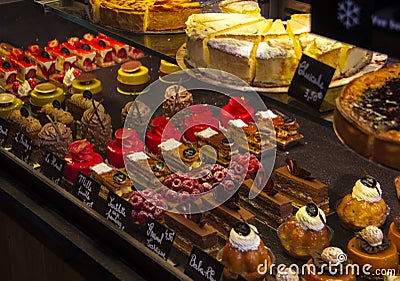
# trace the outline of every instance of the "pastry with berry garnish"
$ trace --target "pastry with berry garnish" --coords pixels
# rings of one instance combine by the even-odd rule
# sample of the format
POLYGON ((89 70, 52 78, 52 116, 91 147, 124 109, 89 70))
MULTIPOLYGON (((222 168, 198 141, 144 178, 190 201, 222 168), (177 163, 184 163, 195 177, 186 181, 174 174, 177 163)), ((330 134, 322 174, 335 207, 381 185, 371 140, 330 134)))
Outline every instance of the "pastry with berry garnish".
POLYGON ((17 78, 22 81, 30 79, 35 79, 36 81, 37 75, 37 64, 32 61, 25 55, 23 50, 19 48, 13 48, 10 52, 10 53, 5 56, 5 60, 9 62, 13 68, 17 69, 17 78))
POLYGON ((56 68, 55 64, 57 59, 53 59, 48 52, 38 45, 32 45, 28 47, 28 48, 25 52, 26 56, 32 61, 36 63, 38 67, 37 70, 37 75, 47 80, 56 74, 56 68))
POLYGON ((17 70, 7 61, 5 61, 3 57, 0 57, 0 86, 5 87, 3 88, 9 89, 16 80, 17 74, 17 70))
POLYGON ((132 212, 131 217, 133 221, 139 224, 145 224, 148 220, 150 218, 160 222, 164 222, 165 212, 167 207, 162 196, 154 191, 152 190, 147 189, 140 191, 133 191, 128 201, 132 204, 133 208, 132 212))
POLYGON ((18 81, 18 80, 13 82, 11 88, 7 89, 15 95, 20 98, 25 102, 28 102, 30 97, 31 92, 37 85, 37 80, 31 78, 27 80, 22 81, 24 82, 18 81))
POLYGON ((77 59, 76 55, 72 53, 66 48, 61 45, 57 39, 56 39, 49 41, 47 45, 44 49, 49 53, 52 58, 56 60, 55 65, 57 71, 64 72, 64 73, 73 67, 75 67, 75 64, 77 59))
POLYGON ((83 44, 78 37, 70 37, 66 42, 62 43, 62 48, 64 47, 70 51, 70 53, 75 54, 77 58, 76 65, 80 68, 85 71, 88 71, 96 69, 95 59, 96 55, 96 52, 92 49, 90 45, 86 44, 83 44))
POLYGON ((106 45, 111 47, 113 49, 112 56, 114 61, 118 63, 124 62, 125 61, 129 59, 129 58, 128 54, 130 50, 130 46, 115 39, 104 34, 100 33, 96 36, 97 41, 98 40, 102 40, 106 45))
POLYGON ((114 60, 113 59, 113 48, 107 44, 104 40, 97 38, 94 35, 90 33, 86 33, 81 40, 82 44, 88 44, 91 48, 93 50, 96 52, 95 60, 97 65, 98 65, 102 67, 107 67, 115 64, 114 60))

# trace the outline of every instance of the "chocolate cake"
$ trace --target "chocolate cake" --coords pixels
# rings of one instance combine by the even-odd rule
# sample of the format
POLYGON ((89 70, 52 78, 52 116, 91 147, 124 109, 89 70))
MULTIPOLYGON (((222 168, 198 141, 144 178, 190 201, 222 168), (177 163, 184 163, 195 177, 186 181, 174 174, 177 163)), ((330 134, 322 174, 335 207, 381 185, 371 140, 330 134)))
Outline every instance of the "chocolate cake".
POLYGON ((170 212, 165 212, 165 222, 167 226, 176 232, 176 237, 174 240, 174 245, 185 254, 189 255, 193 244, 195 245, 210 255, 215 257, 219 249, 218 244, 218 238, 217 231, 211 226, 207 223, 197 223, 194 221, 186 218, 182 215, 170 212))
POLYGON ((253 184, 253 180, 245 180, 242 184, 239 190, 240 204, 245 208, 255 214, 258 219, 265 222, 272 227, 276 228, 288 218, 292 213, 293 209, 292 202, 289 198, 284 195, 280 193, 269 194, 265 191, 262 191, 258 196, 251 200, 249 198, 249 191, 253 184))
POLYGON ((315 179, 311 178, 303 178, 294 175, 290 173, 287 167, 281 167, 275 170, 276 187, 280 194, 287 196, 291 200, 295 206, 301 206, 305 205, 309 202, 314 202, 326 213, 330 213, 329 201, 328 186, 325 184, 315 179))

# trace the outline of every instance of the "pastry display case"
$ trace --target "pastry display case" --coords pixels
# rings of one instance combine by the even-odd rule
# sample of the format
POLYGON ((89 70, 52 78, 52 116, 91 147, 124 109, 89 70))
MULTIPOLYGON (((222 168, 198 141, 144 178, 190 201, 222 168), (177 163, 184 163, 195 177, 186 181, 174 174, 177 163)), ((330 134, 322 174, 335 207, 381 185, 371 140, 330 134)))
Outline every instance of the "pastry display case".
MULTIPOLYGON (((100 192, 94 208, 86 204, 74 193, 75 186, 62 179, 62 184, 57 184, 33 160, 25 161, 11 152, 9 143, 0 148, 0 210, 26 228, 44 244, 49 243, 56 252, 64 252, 72 244, 83 257, 73 262, 78 272, 85 272, 85 266, 92 269, 81 276, 127 280, 192 280, 187 274, 188 253, 175 245, 170 248, 168 258, 164 259, 146 245, 144 227, 129 221, 123 230, 107 218, 107 195, 102 197, 100 192), (68 241, 61 245, 54 238, 59 236, 68 241), (47 241, 42 240, 54 236, 47 241)), ((317 187, 286 176, 288 180, 285 187, 279 186, 283 191, 294 188, 296 194, 304 194, 311 197, 317 205, 319 194, 308 195, 304 189, 324 191, 323 205, 319 205, 326 215, 326 223, 332 231, 329 244, 345 249, 354 233, 343 227, 336 213, 337 205, 343 197, 350 193, 356 181, 368 174, 378 179, 385 202, 390 210, 385 214, 386 222, 381 226, 384 233, 388 232, 390 225, 400 213, 400 203, 396 191, 395 180, 400 171, 373 162, 356 153, 341 142, 335 134, 332 123, 335 98, 340 94, 341 86, 327 94, 325 111, 315 110, 288 96, 286 92, 259 93, 260 97, 268 108, 273 108, 275 113, 289 116, 301 136, 293 144, 278 146, 274 166, 276 170, 289 166, 297 169, 296 162, 312 173, 312 177, 319 180, 317 187)), ((89 20, 87 4, 79 2, 51 1, 21 1, 0 5, 1 23, 4 28, 0 32, 1 41, 25 49, 34 44, 45 47, 48 42, 56 39, 62 42, 73 36, 81 37, 88 33, 101 33, 144 52, 143 56, 135 58, 148 71, 149 83, 160 80, 159 68, 170 63, 177 64, 177 54, 186 41, 186 34, 182 32, 132 33, 93 23, 89 20)), ((101 101, 112 119, 112 138, 123 138, 121 112, 122 108, 133 99, 132 95, 120 92, 118 78, 122 69, 128 73, 133 72, 122 61, 106 67, 100 67, 89 72, 97 81, 101 81, 101 89, 96 100, 101 101)), ((275 264, 295 264, 300 266, 306 262, 288 254, 281 244, 277 231, 280 221, 273 219, 267 223, 268 219, 248 218, 256 227, 275 264)), ((227 98, 204 90, 193 90, 194 103, 207 103, 223 108, 228 102, 227 98)), ((272 215, 285 210, 286 202, 276 200, 278 210, 271 210, 272 215)), ((227 236, 220 235, 217 240, 217 250, 223 249, 227 236)), ((260 195, 259 203, 265 202, 270 195, 260 195)), ((108 152, 115 149, 116 143, 109 143, 108 152)), ((103 180, 101 172, 94 175, 97 180, 103 180)), ((199 89, 208 82, 198 80, 199 89)), ((290 214, 298 210, 300 206, 294 205, 290 214)), ((298 9, 305 11, 308 7, 301 4, 298 9)), ((209 9, 213 5, 202 4, 209 9)), ((224 84, 215 86, 224 89, 224 84)), ((219 220, 210 216, 206 219, 219 220)), ((165 88, 171 85, 165 82, 165 88)))

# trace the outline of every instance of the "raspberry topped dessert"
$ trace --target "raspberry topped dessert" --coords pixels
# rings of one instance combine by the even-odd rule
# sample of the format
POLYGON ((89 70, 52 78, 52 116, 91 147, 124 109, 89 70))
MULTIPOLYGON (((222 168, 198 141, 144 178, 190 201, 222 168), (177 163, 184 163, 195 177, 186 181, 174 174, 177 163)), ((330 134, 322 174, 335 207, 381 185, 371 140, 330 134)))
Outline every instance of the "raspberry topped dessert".
POLYGON ((133 208, 131 217, 134 222, 141 224, 145 224, 149 218, 151 218, 161 222, 163 221, 166 207, 166 205, 161 195, 152 190, 146 190, 140 191, 134 191, 128 201, 132 204, 133 208))
POLYGON ((76 55, 72 54, 69 50, 61 45, 57 39, 56 39, 49 41, 47 45, 44 49, 48 52, 53 59, 56 59, 55 65, 56 69, 57 70, 61 72, 65 72, 69 70, 70 68, 74 67, 77 59, 76 55))
POLYGON ((86 33, 81 40, 81 43, 89 45, 96 53, 95 60, 97 65, 104 67, 113 65, 115 63, 113 59, 113 49, 111 46, 107 45, 105 41, 101 39, 96 38, 93 34, 89 33, 86 33))
POLYGON ((32 45, 30 46, 29 46, 25 53, 29 59, 36 63, 38 67, 38 75, 47 80, 56 73, 56 65, 55 67, 56 60, 51 57, 50 54, 38 45, 32 45))
POLYGON ((125 61, 129 59, 128 55, 130 47, 130 46, 117 40, 106 35, 101 33, 99 33, 96 37, 97 40, 102 40, 106 45, 111 47, 113 49, 112 54, 113 60, 118 63, 124 62, 125 61))
POLYGON ((90 45, 82 43, 78 37, 72 37, 62 44, 62 48, 63 47, 67 48, 70 52, 76 55, 77 57, 76 65, 80 68, 86 71, 96 69, 95 59, 96 55, 96 53, 92 48, 90 45))

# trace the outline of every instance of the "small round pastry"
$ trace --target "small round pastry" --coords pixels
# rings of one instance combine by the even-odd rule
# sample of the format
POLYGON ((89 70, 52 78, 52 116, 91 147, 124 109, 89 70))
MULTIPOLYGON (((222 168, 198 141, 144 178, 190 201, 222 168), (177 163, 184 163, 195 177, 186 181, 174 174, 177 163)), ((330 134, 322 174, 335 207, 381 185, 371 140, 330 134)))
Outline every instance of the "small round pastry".
POLYGON ((38 144, 40 148, 44 151, 51 152, 56 156, 62 159, 68 154, 70 145, 73 141, 72 133, 71 129, 64 124, 60 122, 55 122, 51 123, 48 123, 43 126, 41 130, 38 134, 38 144))
POLYGON ((18 98, 11 94, 6 93, 2 93, 1 95, 0 93, 0 117, 4 119, 6 119, 13 110, 21 108, 23 104, 22 100, 18 98))
POLYGON ((150 77, 148 68, 144 66, 138 61, 129 61, 122 64, 118 71, 117 78, 117 91, 122 94, 129 95, 134 95, 141 94, 143 91, 149 84, 150 77))
POLYGON ((338 205, 337 209, 337 213, 344 227, 354 231, 360 230, 369 225, 373 225, 379 227, 383 225, 389 212, 389 208, 382 197, 382 190, 378 181, 371 176, 366 176, 356 181, 351 194, 347 194, 338 205))
MULTIPOLYGON (((365 228, 360 232, 356 233, 355 237, 351 238, 347 245, 347 256, 353 263, 358 264, 361 268, 368 264, 368 270, 371 275, 385 269, 385 271, 392 270, 397 270, 399 265, 397 247, 383 234, 382 230, 375 226, 370 225, 365 228)), ((382 280, 384 276, 375 276, 373 278, 382 280)), ((363 275, 362 270, 361 273, 363 275)))
POLYGON ((94 74, 90 73, 84 73, 82 74, 77 76, 72 82, 71 89, 71 93, 74 94, 82 94, 87 90, 91 92, 95 100, 101 100, 103 96, 102 93, 102 83, 94 74))
POLYGON ((81 132, 82 138, 86 138, 89 142, 93 144, 94 148, 97 152, 104 153, 106 150, 106 146, 112 139, 112 125, 111 116, 104 111, 104 108, 91 107, 85 111, 82 117, 81 121, 82 125, 81 128, 81 132))
POLYGON ((396 247, 400 252, 400 216, 396 216, 394 220, 390 225, 388 233, 388 237, 392 242, 392 243, 396 245, 396 247))
POLYGON ((66 180, 73 184, 79 172, 81 172, 86 175, 90 176, 90 167, 103 162, 103 159, 101 155, 93 151, 93 147, 91 143, 85 140, 79 140, 72 143, 69 148, 69 153, 63 158, 66 162, 66 166, 64 172, 64 176, 66 180))
POLYGON ((304 272, 303 281, 328 281, 332 280, 339 281, 356 281, 356 272, 353 272, 352 267, 346 267, 347 263, 347 257, 343 250, 337 247, 326 247, 322 252, 318 253, 313 253, 312 258, 308 260, 306 264, 306 268, 304 272))
POLYGON ((244 99, 239 97, 232 97, 226 105, 221 108, 220 117, 220 123, 223 128, 228 128, 228 121, 234 119, 240 119, 247 124, 254 122, 254 109, 248 104, 247 100, 244 99))
POLYGON ((265 246, 259 235, 256 227, 243 222, 237 222, 231 230, 228 241, 222 250, 221 261, 224 266, 224 270, 223 273, 225 280, 237 280, 239 275, 243 277, 247 280, 264 280, 265 277, 271 265, 274 261, 274 257, 270 251, 265 246))
POLYGON ((173 73, 181 70, 181 68, 177 65, 169 62, 165 60, 161 59, 160 64, 159 70, 159 74, 160 78, 173 73))
POLYGON ((136 136, 135 130, 127 128, 120 128, 115 131, 114 135, 115 139, 110 141, 107 145, 106 151, 108 163, 117 168, 123 168, 125 165, 124 156, 134 152, 144 151, 144 145, 142 141, 136 136))
POLYGON ((283 247, 288 254, 296 258, 303 259, 308 259, 313 252, 319 251, 328 246, 332 238, 333 231, 330 227, 326 225, 326 218, 324 212, 320 209, 319 209, 315 203, 308 203, 307 205, 300 208, 295 215, 290 217, 288 220, 280 225, 277 230, 280 241, 283 247))
POLYGON ((297 272, 290 268, 291 267, 286 267, 286 268, 282 270, 278 270, 276 274, 275 279, 277 281, 298 281, 300 280, 297 272))
POLYGON ((46 103, 51 103, 55 100, 57 100, 61 105, 61 107, 64 107, 64 104, 65 98, 63 89, 55 86, 54 84, 49 82, 44 82, 46 83, 41 83, 36 86, 34 90, 32 90, 30 99, 31 109, 33 113, 37 113, 43 105, 48 104, 46 103))
POLYGON ((185 87, 177 85, 170 85, 165 91, 164 97, 164 101, 162 106, 164 111, 164 116, 171 118, 174 115, 178 112, 186 108, 190 107, 193 103, 193 96, 185 87))

